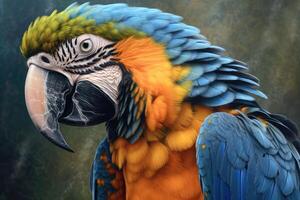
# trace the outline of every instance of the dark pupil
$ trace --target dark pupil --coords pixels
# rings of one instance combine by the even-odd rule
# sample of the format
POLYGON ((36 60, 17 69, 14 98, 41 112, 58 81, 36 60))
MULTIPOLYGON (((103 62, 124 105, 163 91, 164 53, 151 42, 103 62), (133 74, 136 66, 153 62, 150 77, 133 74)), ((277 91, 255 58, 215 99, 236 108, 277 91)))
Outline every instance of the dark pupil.
POLYGON ((84 42, 82 45, 83 48, 85 49, 89 48, 89 43, 88 42, 84 42))

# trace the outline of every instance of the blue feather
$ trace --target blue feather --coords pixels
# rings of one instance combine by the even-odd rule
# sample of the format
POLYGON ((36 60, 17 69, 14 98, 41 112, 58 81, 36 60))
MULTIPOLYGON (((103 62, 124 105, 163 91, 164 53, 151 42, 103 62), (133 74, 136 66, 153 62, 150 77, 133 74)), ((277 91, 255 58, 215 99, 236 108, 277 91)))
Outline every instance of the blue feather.
POLYGON ((188 80, 195 80, 202 76, 204 72, 204 71, 203 67, 199 66, 192 66, 191 69, 190 73, 188 75, 185 79, 188 80))
POLYGON ((208 63, 204 64, 201 64, 201 65, 204 69, 205 72, 210 72, 214 71, 218 69, 222 66, 222 64, 219 60, 215 60, 208 63))
POLYGON ((211 72, 210 73, 206 73, 204 74, 194 81, 193 80, 193 85, 198 86, 202 86, 207 85, 212 82, 216 80, 217 76, 215 73, 211 72))
POLYGON ((184 25, 184 29, 187 29, 192 31, 198 34, 200 34, 200 29, 194 26, 189 25, 185 24, 184 25))
POLYGON ((124 21, 124 24, 127 26, 136 28, 139 27, 144 24, 145 20, 145 19, 146 18, 133 16, 129 18, 124 21))
POLYGON ((113 20, 113 16, 109 13, 104 12, 100 15, 96 14, 99 12, 102 12, 100 11, 96 11, 86 16, 88 20, 89 19, 94 19, 98 25, 99 24, 100 24, 113 20))
POLYGON ((281 132, 278 131, 278 129, 276 129, 272 126, 269 126, 268 128, 271 133, 272 133, 275 138, 276 136, 277 141, 281 142, 280 143, 280 144, 285 145, 287 144, 287 141, 281 132))
MULTIPOLYGON (((231 86, 232 88, 244 91, 248 93, 253 94, 255 95, 263 98, 266 99, 268 98, 265 94, 260 91, 256 89, 251 88, 249 85, 235 84, 230 84, 230 88, 231 86)), ((217 79, 220 80, 219 77, 220 76, 222 77, 222 76, 223 75, 219 75, 217 79)), ((229 75, 230 78, 230 76, 229 74, 226 78, 228 78, 229 75)), ((236 78, 238 77, 236 76, 235 76, 236 78)), ((224 75, 223 77, 224 78, 224 75)))
POLYGON ((209 86, 203 86, 199 87, 194 87, 191 91, 189 95, 189 97, 195 97, 200 95, 204 92, 208 90, 209 86))
POLYGON ((159 19, 155 19, 151 21, 152 27, 153 25, 155 30, 164 28, 169 25, 170 22, 166 20, 159 19))
POLYGON ((177 57, 181 54, 182 50, 181 47, 179 47, 175 48, 167 49, 167 52, 170 59, 176 58, 177 57))
POLYGON ((226 50, 223 48, 218 46, 212 45, 208 48, 211 50, 216 51, 220 53, 220 52, 224 52, 226 50))
POLYGON ((179 65, 183 63, 187 62, 191 60, 194 60, 197 55, 195 52, 187 51, 182 51, 182 50, 181 48, 181 52, 179 56, 172 60, 173 63, 177 65, 179 65))
POLYGON ((168 33, 180 31, 185 28, 185 24, 181 23, 172 23, 168 25, 164 30, 167 34, 168 33))
POLYGON ((274 183, 275 182, 271 179, 269 179, 263 176, 258 176, 257 180, 256 178, 256 182, 257 192, 259 193, 263 193, 267 192, 267 191, 271 185, 272 186, 274 183))
MULTIPOLYGON (((175 32, 173 35, 174 38, 185 38, 195 36, 199 34, 199 32, 195 30, 189 29, 181 29, 181 31, 175 32)), ((187 26, 183 27, 183 28, 187 28, 185 27, 187 26)))
POLYGON ((279 151, 280 156, 285 160, 288 161, 292 158, 292 155, 288 147, 287 146, 283 146, 279 151))
POLYGON ((234 101, 235 97, 234 93, 233 93, 229 91, 228 91, 223 94, 219 96, 212 98, 205 98, 201 99, 201 103, 202 103, 207 106, 214 107, 220 106, 223 105, 228 104, 234 101))
POLYGON ((156 30, 153 34, 153 38, 154 36, 155 40, 161 43, 168 43, 171 39, 172 41, 172 35, 168 34, 165 34, 163 31, 159 30, 157 32, 156 30))
POLYGON ((170 22, 168 23, 173 23, 181 21, 183 18, 180 16, 168 13, 162 13, 160 15, 156 16, 157 19, 166 20, 170 22))
POLYGON ((235 62, 235 60, 229 57, 222 56, 222 58, 221 56, 219 60, 221 64, 222 63, 224 65, 230 63, 232 63, 234 60, 235 62))
POLYGON ((141 30, 146 33, 146 34, 151 35, 154 33, 155 29, 151 24, 146 23, 142 25, 141 30))
MULTIPOLYGON (((229 81, 232 80, 230 81, 234 80, 238 80, 240 78, 238 76, 230 74, 218 74, 217 78, 215 79, 220 80, 229 81)), ((234 85, 233 83, 232 85, 234 85)))
POLYGON ((231 68, 227 66, 228 67, 222 66, 219 70, 219 71, 228 72, 238 72, 238 70, 233 68, 231 68))
POLYGON ((246 70, 249 68, 246 66, 241 64, 229 63, 231 64, 227 64, 232 68, 234 68, 238 70, 246 70))
POLYGON ((168 43, 167 48, 170 49, 177 47, 178 47, 184 44, 187 40, 186 38, 182 38, 178 39, 173 39, 168 43))
POLYGON ((278 165, 272 156, 268 155, 267 155, 263 157, 262 156, 259 163, 261 166, 262 171, 265 177, 266 176, 268 178, 273 178, 278 175, 277 174, 279 170, 279 166, 278 165))
POLYGON ((144 15, 144 13, 147 17, 147 18, 149 21, 153 19, 156 19, 157 16, 160 15, 161 11, 158 9, 149 8, 145 9, 142 13, 138 13, 140 16, 141 14, 144 15))
POLYGON ((241 82, 245 82, 251 84, 255 86, 259 86, 259 84, 255 81, 245 78, 240 78, 240 76, 238 80, 243 81, 241 82))
POLYGON ((141 136, 143 132, 144 128, 140 123, 140 126, 138 126, 135 132, 135 134, 134 134, 129 138, 129 142, 132 144, 138 140, 141 136))
POLYGON ((253 132, 253 135, 257 142, 266 149, 273 148, 275 148, 271 141, 266 137, 266 131, 263 125, 257 120, 255 120, 254 126, 251 127, 253 132))
POLYGON ((210 43, 208 42, 204 42, 191 39, 184 39, 187 40, 187 44, 186 42, 182 47, 182 49, 187 50, 195 50, 204 49, 210 47, 210 43))
POLYGON ((230 186, 231 184, 230 193, 232 197, 232 199, 238 200, 242 199, 242 194, 240 193, 241 189, 241 185, 240 178, 241 174, 240 170, 236 169, 231 169, 230 186))
POLYGON ((200 60, 204 59, 202 60, 212 60, 216 59, 220 57, 220 55, 214 53, 210 53, 202 52, 204 53, 200 53, 194 58, 198 60, 198 59, 200 60))
POLYGON ((213 84, 209 85, 208 91, 207 89, 204 93, 203 93, 200 95, 206 98, 209 98, 217 96, 222 94, 226 92, 228 88, 226 84, 219 82, 214 82, 213 84))

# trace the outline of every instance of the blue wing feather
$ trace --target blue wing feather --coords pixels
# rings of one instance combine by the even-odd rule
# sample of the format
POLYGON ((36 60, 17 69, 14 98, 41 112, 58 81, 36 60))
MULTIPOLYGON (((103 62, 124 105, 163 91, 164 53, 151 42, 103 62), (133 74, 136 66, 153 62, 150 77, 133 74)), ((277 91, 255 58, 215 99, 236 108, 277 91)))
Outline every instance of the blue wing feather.
POLYGON ((181 38, 179 39, 173 39, 169 42, 167 47, 168 49, 172 49, 176 47, 178 47, 184 44, 187 40, 186 38, 181 38))
POLYGON ((300 195, 299 180, 300 174, 300 167, 298 164, 300 158, 299 154, 293 145, 286 140, 280 130, 270 123, 266 126, 253 116, 250 119, 247 115, 242 114, 235 116, 225 113, 212 113, 204 122, 202 126, 198 137, 196 146, 197 152, 197 163, 199 167, 200 180, 207 199, 280 199, 297 199, 300 195))
MULTIPOLYGON (((228 104, 233 102, 235 98, 235 94, 232 92, 228 90, 226 92, 222 94, 215 97, 209 98, 205 98, 200 96, 199 99, 195 99, 195 101, 200 102, 204 105, 207 106, 212 107, 216 107, 228 104)), ((198 98, 197 96, 196 98, 198 98)))
MULTIPOLYGON (((114 168, 114 166, 111 161, 111 154, 109 148, 109 144, 106 138, 101 141, 101 142, 98 147, 96 152, 94 161, 92 167, 90 178, 90 183, 92 194, 92 199, 95 200, 99 200, 108 199, 108 193, 112 193, 117 191, 116 190, 111 184, 111 182, 114 178, 114 174, 112 174, 108 172, 106 167, 109 162, 114 168), (101 180, 104 184, 103 185, 99 185, 97 184, 97 180, 101 180), (107 159, 101 159, 101 157, 105 157, 107 159)), ((116 167, 115 170, 119 170, 116 167)))
POLYGON ((207 73, 194 81, 193 82, 193 86, 202 86, 207 85, 212 82, 216 80, 217 76, 214 72, 210 73, 207 73))
POLYGON ((208 98, 214 97, 222 94, 226 92, 228 88, 227 85, 221 82, 214 82, 214 83, 210 85, 208 90, 207 90, 203 93, 202 94, 203 97, 208 98))

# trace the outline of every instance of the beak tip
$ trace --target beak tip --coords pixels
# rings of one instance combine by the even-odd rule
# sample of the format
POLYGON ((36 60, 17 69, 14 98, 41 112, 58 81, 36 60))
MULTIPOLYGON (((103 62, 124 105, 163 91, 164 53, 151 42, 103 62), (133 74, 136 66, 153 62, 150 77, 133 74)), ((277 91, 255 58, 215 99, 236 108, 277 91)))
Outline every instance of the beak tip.
POLYGON ((66 142, 62 143, 58 143, 57 141, 53 140, 50 139, 51 142, 61 148, 69 152, 74 153, 74 151, 66 142))
POLYGON ((65 150, 69 152, 74 153, 74 151, 66 142, 65 144, 59 145, 58 146, 65 150))
POLYGON ((74 151, 67 143, 60 132, 58 130, 58 133, 54 134, 52 132, 52 134, 46 131, 40 131, 43 136, 44 136, 51 142, 57 146, 69 152, 75 153, 74 152, 74 151))
POLYGON ((71 147, 67 146, 66 148, 63 148, 67 151, 72 153, 76 153, 74 151, 71 147))

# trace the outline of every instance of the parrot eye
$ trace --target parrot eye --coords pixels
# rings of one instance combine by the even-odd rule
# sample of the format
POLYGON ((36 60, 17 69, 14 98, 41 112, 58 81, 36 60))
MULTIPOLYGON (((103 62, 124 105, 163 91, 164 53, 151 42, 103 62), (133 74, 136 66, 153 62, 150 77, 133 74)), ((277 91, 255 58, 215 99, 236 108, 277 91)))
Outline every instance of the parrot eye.
POLYGON ((89 39, 85 39, 87 40, 83 40, 80 44, 80 50, 85 53, 86 53, 92 50, 93 46, 93 44, 91 40, 89 39))

